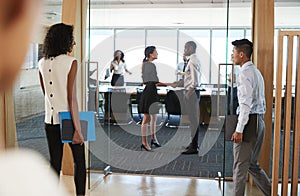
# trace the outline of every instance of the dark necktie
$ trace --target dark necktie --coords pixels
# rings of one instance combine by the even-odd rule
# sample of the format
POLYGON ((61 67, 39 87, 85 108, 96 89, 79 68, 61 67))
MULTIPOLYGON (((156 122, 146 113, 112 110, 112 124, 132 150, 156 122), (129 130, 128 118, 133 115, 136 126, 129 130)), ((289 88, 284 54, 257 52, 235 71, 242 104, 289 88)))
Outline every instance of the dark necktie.
POLYGON ((184 62, 183 72, 185 72, 186 67, 189 61, 189 58, 188 60, 184 62))

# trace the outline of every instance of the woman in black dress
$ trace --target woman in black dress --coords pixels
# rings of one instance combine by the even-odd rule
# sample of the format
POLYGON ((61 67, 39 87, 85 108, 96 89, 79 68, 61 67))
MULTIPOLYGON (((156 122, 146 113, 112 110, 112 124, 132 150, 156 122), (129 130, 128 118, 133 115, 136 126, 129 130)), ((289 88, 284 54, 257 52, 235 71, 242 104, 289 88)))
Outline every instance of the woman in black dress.
POLYGON ((153 144, 156 148, 161 146, 157 140, 155 131, 156 129, 156 124, 157 114, 159 111, 158 103, 159 99, 156 86, 164 86, 167 84, 160 83, 158 78, 155 64, 152 61, 156 60, 158 55, 155 46, 147 46, 144 53, 145 57, 143 60, 142 71, 142 75, 143 83, 146 85, 143 91, 139 105, 139 113, 143 113, 144 115, 141 127, 142 141, 141 149, 145 149, 146 151, 150 151, 153 144), (147 141, 147 125, 150 119, 151 142, 151 148, 147 141))

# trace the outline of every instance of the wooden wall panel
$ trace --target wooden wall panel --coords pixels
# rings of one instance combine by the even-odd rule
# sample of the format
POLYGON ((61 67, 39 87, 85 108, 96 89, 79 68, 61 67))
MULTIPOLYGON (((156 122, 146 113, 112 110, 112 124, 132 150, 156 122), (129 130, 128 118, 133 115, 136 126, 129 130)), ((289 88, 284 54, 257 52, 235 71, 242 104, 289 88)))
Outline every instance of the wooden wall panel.
MULTIPOLYGON (((272 195, 276 195, 278 191, 278 181, 279 171, 280 151, 280 145, 281 119, 282 111, 281 113, 282 103, 282 96, 281 87, 279 91, 277 88, 275 95, 276 99, 275 100, 275 114, 274 125, 273 154, 272 177, 273 176, 277 176, 277 178, 273 178, 272 183, 272 195)), ((283 43, 283 37, 279 35, 278 42, 278 58, 276 74, 276 86, 282 86, 282 63, 283 43)))
POLYGON ((264 78, 265 82, 266 111, 264 119, 266 127, 265 139, 261 154, 259 160, 260 164, 267 174, 269 174, 270 166, 270 154, 272 134, 272 119, 273 97, 273 90, 274 56, 274 0, 253 0, 253 10, 252 33, 252 38, 254 46, 253 57, 253 62, 258 68, 261 72, 264 78))
MULTIPOLYGON (((77 4, 73 1, 75 0, 63 0, 62 5, 62 22, 69 25, 73 25, 74 27, 74 32, 75 34, 76 24, 76 6, 77 4)), ((70 148, 69 145, 64 145, 64 151, 62 165, 62 173, 65 175, 74 175, 74 170, 72 153, 70 148)), ((71 56, 74 56, 74 52, 72 50, 71 56)))
POLYGON ((0 93, 0 151, 3 150, 10 148, 17 148, 18 146, 17 140, 16 127, 14 111, 14 102, 13 91, 12 89, 8 90, 8 91, 0 93))
MULTIPOLYGON (((83 110, 83 105, 81 101, 83 96, 85 95, 85 91, 82 91, 82 86, 85 86, 83 81, 82 80, 82 75, 84 75, 82 72, 82 68, 84 64, 82 62, 83 53, 82 53, 84 46, 82 45, 86 42, 83 41, 82 32, 82 17, 84 17, 82 13, 83 6, 82 6, 85 1, 79 0, 63 0, 62 7, 62 22, 66 24, 73 25, 74 27, 74 35, 76 43, 74 50, 70 55, 75 56, 79 63, 79 67, 77 77, 77 86, 78 90, 77 91, 79 96, 78 97, 78 101, 80 106, 79 110, 83 110)), ((62 167, 62 171, 64 175, 73 175, 74 171, 73 170, 73 159, 71 150, 69 146, 70 145, 64 145, 64 153, 62 167)))
POLYGON ((293 162, 292 167, 292 176, 291 189, 292 187, 291 195, 297 195, 298 193, 298 186, 299 180, 298 182, 299 176, 298 177, 299 171, 299 158, 300 138, 300 108, 300 99, 299 101, 300 93, 300 37, 298 34, 298 41, 297 45, 298 51, 298 56, 296 57, 298 60, 296 67, 297 65, 297 73, 295 91, 295 97, 297 98, 295 101, 295 110, 295 114, 294 118, 295 120, 294 127, 293 146, 293 151, 292 158, 293 162))
MULTIPOLYGON (((289 157, 290 147, 290 140, 291 130, 290 131, 291 124, 291 111, 292 99, 291 95, 292 81, 292 63, 293 55, 291 52, 293 49, 293 37, 288 37, 288 61, 287 68, 286 81, 285 94, 284 92, 285 97, 284 116, 284 132, 283 153, 283 163, 282 168, 283 166, 282 179, 282 191, 283 193, 287 193, 288 187, 289 161, 290 155, 289 157)), ((276 87, 278 91, 280 87, 276 87)))
POLYGON ((5 95, 6 94, 2 93, 0 95, 0 123, 1 121, 0 126, 0 151, 3 150, 5 150, 6 142, 6 128, 5 111, 5 95))
POLYGON ((297 195, 298 191, 299 153, 299 132, 300 110, 298 109, 300 106, 300 72, 299 68, 300 62, 299 63, 300 53, 300 31, 279 31, 278 46, 278 57, 276 83, 275 110, 274 142, 273 158, 272 181, 272 195, 276 196, 278 192, 279 174, 280 146, 283 145, 282 166, 281 195, 286 196, 290 192, 290 195, 297 195), (283 144, 280 143, 281 131, 282 105, 282 93, 284 96, 285 101, 284 108, 284 116, 283 123, 284 121, 283 134, 283 144), (293 65, 294 59, 297 59, 296 71, 295 92, 294 97, 292 93, 293 65), (282 92, 283 76, 282 78, 283 71, 283 67, 286 67, 286 79, 284 92, 282 92), (294 116, 292 116, 292 110, 293 104, 292 100, 294 98, 295 104, 294 116), (287 58, 285 62, 283 62, 283 50, 287 54, 287 58), (291 129, 292 118, 294 118, 294 124, 291 129), (293 130, 293 143, 291 143, 291 138, 292 132, 293 130), (289 189, 289 183, 291 180, 291 192, 289 189), (290 169, 292 169, 292 173, 289 174, 290 169), (292 155, 290 158, 290 153, 292 150, 292 155), (293 165, 289 165, 291 161, 293 165), (290 174, 292 178, 288 178, 290 174), (294 47, 295 42, 297 46, 294 47), (293 56, 295 53, 297 56, 293 56))

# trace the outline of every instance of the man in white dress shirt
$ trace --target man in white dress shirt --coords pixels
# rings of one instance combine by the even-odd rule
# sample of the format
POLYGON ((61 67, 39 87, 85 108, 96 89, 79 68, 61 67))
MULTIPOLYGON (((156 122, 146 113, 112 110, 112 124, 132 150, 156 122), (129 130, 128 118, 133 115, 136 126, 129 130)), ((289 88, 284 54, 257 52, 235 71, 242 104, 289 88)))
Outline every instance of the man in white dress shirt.
MULTIPOLYGON (((264 87, 264 80, 260 72, 250 60, 253 49, 253 44, 247 39, 242 39, 231 42, 234 46, 232 55, 233 63, 241 66, 238 83, 238 94, 239 106, 237 110, 238 116, 238 123, 235 131, 232 136, 232 141, 234 142, 233 151, 234 158, 233 169, 234 195, 237 196, 243 196, 245 192, 246 180, 247 171, 249 172, 253 178, 258 188, 266 195, 271 195, 271 185, 270 180, 263 169, 259 166, 258 159, 264 139, 265 127, 263 116, 266 110, 264 87), (257 121, 256 137, 248 142, 242 140, 243 136, 243 130, 249 119, 249 114, 257 115, 258 123, 257 121)), ((255 131, 255 127, 253 127, 253 131, 255 131)))
POLYGON ((188 114, 190 123, 191 135, 191 143, 187 146, 185 151, 182 152, 182 154, 197 154, 199 146, 198 143, 198 139, 200 129, 199 124, 199 108, 200 94, 198 89, 197 91, 197 87, 200 86, 200 75, 201 71, 200 60, 196 54, 196 50, 197 44, 193 41, 188 41, 185 45, 184 52, 184 56, 187 57, 187 63, 186 67, 184 71, 185 72, 183 80, 176 82, 172 86, 176 87, 179 86, 183 86, 185 90, 184 101, 184 107, 188 114))

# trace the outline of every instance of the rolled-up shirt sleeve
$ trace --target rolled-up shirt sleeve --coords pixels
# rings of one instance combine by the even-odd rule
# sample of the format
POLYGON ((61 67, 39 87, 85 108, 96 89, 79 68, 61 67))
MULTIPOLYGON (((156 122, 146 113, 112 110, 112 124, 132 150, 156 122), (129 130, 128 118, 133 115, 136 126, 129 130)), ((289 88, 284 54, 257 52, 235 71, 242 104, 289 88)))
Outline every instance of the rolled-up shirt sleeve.
POLYGON ((199 70, 198 66, 199 68, 198 64, 192 63, 191 66, 191 70, 190 68, 191 72, 192 82, 190 88, 194 88, 194 89, 198 86, 200 82, 198 80, 199 76, 198 78, 199 73, 198 68, 199 70))
POLYGON ((188 63, 185 71, 184 82, 184 88, 187 90, 192 89, 196 89, 200 84, 201 70, 200 72, 201 67, 200 62, 197 56, 195 54, 193 55, 192 55, 188 63))
POLYGON ((252 78, 248 75, 252 73, 246 73, 246 70, 245 70, 241 72, 239 76, 238 94, 239 104, 239 114, 237 126, 235 131, 241 133, 243 133, 244 128, 248 121, 251 108, 252 99, 253 89, 251 79, 252 78))

